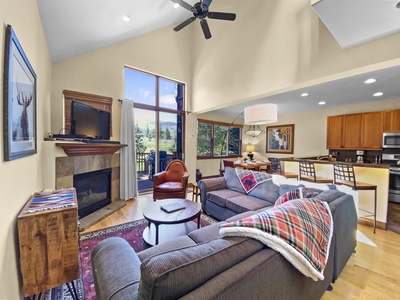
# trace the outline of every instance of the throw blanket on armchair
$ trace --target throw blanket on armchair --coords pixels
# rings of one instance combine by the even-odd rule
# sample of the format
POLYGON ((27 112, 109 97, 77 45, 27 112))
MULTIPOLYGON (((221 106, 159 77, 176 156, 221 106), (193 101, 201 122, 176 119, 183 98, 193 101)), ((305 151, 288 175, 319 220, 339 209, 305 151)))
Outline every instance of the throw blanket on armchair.
POLYGON ((220 234, 223 236, 241 236, 250 237, 258 240, 276 251, 281 253, 290 263, 306 276, 311 278, 316 281, 324 279, 323 272, 326 265, 329 254, 330 244, 333 232, 333 220, 328 203, 312 198, 305 198, 292 200, 279 205, 238 221, 220 225, 220 234))
POLYGON ((270 180, 272 180, 272 178, 270 174, 259 172, 254 172, 254 171, 235 168, 236 174, 242 186, 246 193, 248 193, 258 185, 263 182, 270 180))

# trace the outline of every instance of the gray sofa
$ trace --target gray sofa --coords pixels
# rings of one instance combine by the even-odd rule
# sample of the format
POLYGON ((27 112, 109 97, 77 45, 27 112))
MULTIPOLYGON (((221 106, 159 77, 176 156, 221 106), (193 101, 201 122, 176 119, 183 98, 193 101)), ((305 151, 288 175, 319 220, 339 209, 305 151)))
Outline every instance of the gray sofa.
POLYGON ((283 180, 286 179, 279 175, 274 175, 264 174, 264 176, 269 176, 271 180, 266 181, 258 185, 247 194, 245 192, 237 176, 234 168, 230 167, 226 167, 223 177, 200 180, 198 183, 200 190, 200 195, 202 207, 202 211, 207 214, 218 220, 225 220, 240 213, 248 211, 255 211, 273 206, 277 198, 281 195, 286 192, 277 184, 271 178, 283 180))
MULTIPOLYGON (((334 232, 330 248, 328 261, 324 273, 325 279, 321 281, 314 281, 300 273, 280 254, 254 239, 241 237, 229 237, 222 238, 219 234, 219 227, 221 223, 240 219, 254 213, 254 211, 247 211, 233 216, 224 221, 193 231, 187 236, 183 236, 140 252, 136 254, 124 239, 118 238, 110 238, 103 241, 96 246, 92 254, 92 263, 97 299, 244 299, 319 299, 330 285, 337 278, 356 246, 357 214, 352 196, 337 190, 326 190, 315 196, 329 203, 332 213, 334 225, 334 232)), ((199 182, 202 200, 207 199, 212 188, 215 193, 217 186, 223 186, 220 178, 203 180, 199 182)), ((277 184, 271 181, 269 194, 282 192, 287 188, 295 187, 297 183, 289 184, 277 184)), ((213 206, 206 202, 206 212, 213 206)), ((223 210, 224 213, 231 214, 230 210, 223 210)), ((272 204, 269 200, 262 200, 272 204)))

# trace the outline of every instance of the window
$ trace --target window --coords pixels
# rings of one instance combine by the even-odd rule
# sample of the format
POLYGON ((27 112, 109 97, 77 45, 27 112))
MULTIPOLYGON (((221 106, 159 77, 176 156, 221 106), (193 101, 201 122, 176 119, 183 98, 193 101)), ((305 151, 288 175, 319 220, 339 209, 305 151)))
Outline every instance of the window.
POLYGON ((222 156, 227 157, 236 157, 241 154, 241 133, 242 125, 231 125, 228 135, 226 136, 227 131, 230 125, 225 123, 220 123, 199 119, 198 122, 197 158, 213 158, 222 156))
POLYGON ((185 119, 184 102, 185 85, 175 81, 153 74, 126 67, 124 68, 125 80, 125 98, 129 99, 134 101, 134 116, 135 128, 138 181, 139 192, 150 187, 146 182, 156 172, 164 170, 169 161, 176 159, 184 160, 184 139, 185 119))

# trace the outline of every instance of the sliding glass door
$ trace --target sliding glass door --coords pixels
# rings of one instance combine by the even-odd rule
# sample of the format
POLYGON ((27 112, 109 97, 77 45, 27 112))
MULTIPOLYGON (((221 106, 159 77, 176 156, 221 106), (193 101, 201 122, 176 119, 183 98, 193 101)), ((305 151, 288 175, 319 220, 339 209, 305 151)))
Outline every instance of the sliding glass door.
POLYGON ((136 139, 137 157, 136 168, 138 175, 138 184, 139 192, 145 192, 150 191, 153 187, 153 175, 158 172, 165 170, 168 163, 174 159, 178 159, 183 160, 184 156, 184 96, 184 85, 180 83, 151 74, 129 68, 125 68, 125 98, 130 99, 134 101, 134 117, 136 133, 136 139))

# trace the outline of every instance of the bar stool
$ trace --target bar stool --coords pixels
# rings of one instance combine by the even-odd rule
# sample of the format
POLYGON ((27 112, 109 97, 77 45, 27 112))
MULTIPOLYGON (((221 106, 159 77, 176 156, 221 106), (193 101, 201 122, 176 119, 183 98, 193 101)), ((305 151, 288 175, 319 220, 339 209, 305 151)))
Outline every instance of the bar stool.
POLYGON ((360 182, 355 180, 355 176, 354 169, 352 164, 348 164, 337 162, 334 165, 334 184, 340 184, 348 186, 352 188, 356 191, 359 190, 374 190, 374 212, 372 212, 359 208, 359 210, 363 211, 369 214, 362 217, 363 218, 370 217, 374 217, 374 224, 373 231, 375 235, 376 229, 376 218, 377 196, 377 185, 360 182))
POLYGON ((300 180, 319 183, 333 183, 333 180, 327 178, 316 176, 314 164, 313 162, 306 160, 300 160, 299 163, 299 176, 300 180))
POLYGON ((281 164, 281 160, 278 158, 272 157, 270 157, 268 158, 271 163, 271 166, 272 174, 277 174, 285 177, 286 178, 293 178, 298 179, 298 174, 287 172, 283 172, 282 169, 281 164))

